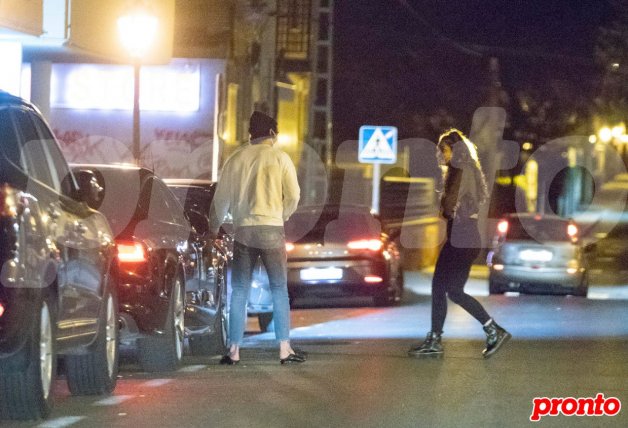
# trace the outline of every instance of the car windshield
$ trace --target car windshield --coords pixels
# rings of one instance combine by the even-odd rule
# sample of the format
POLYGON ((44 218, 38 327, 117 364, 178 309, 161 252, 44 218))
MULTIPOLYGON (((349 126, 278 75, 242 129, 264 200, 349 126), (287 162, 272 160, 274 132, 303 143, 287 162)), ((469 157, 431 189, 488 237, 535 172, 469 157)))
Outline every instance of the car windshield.
POLYGON ((321 211, 312 210, 305 212, 297 212, 285 223, 286 236, 287 240, 298 243, 309 242, 345 242, 357 239, 374 238, 379 238, 381 227, 379 221, 366 211, 339 210, 321 211))
POLYGON ((560 219, 543 219, 539 220, 532 218, 508 218, 509 225, 506 237, 509 240, 533 240, 541 242, 550 241, 569 241, 570 237, 567 233, 568 221, 560 219))

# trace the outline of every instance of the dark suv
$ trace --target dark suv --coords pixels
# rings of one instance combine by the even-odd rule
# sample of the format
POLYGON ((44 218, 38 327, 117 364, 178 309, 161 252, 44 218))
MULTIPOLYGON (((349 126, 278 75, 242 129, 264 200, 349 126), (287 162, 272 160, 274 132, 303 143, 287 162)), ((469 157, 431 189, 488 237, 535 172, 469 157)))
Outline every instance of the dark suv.
POLYGON ((225 270, 226 256, 203 237, 203 227, 207 232, 208 224, 190 216, 164 182, 149 169, 134 166, 73 164, 74 172, 80 177, 85 173, 94 175, 102 189, 102 199, 93 206, 102 212, 110 222, 118 251, 118 259, 115 265, 115 275, 118 285, 121 317, 123 321, 121 335, 122 343, 137 344, 140 364, 147 371, 174 370, 183 357, 185 337, 189 338, 192 354, 220 354, 226 351, 226 285, 225 270))
POLYGON ((0 413, 0 417, 14 419, 33 419, 47 416, 51 410, 57 355, 63 355, 68 386, 72 394, 97 394, 110 392, 115 388, 118 368, 118 311, 115 288, 111 279, 112 262, 115 256, 112 233, 106 219, 99 213, 89 208, 88 204, 96 194, 89 176, 81 187, 71 172, 52 133, 36 109, 29 103, 0 91, 0 413))

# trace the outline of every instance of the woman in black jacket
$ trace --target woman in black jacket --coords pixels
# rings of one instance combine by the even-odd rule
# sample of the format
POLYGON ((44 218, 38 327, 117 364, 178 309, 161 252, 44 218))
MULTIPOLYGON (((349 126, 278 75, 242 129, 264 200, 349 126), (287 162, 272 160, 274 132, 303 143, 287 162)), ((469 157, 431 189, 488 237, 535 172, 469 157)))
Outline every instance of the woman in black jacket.
POLYGON ((476 299, 464 292, 464 286, 468 278, 473 261, 478 257, 482 245, 478 227, 478 218, 480 206, 487 200, 488 194, 485 181, 478 158, 476 147, 458 129, 451 129, 440 136, 438 146, 439 159, 444 171, 444 189, 441 200, 441 214, 447 221, 447 239, 438 257, 432 283, 432 311, 431 318, 432 328, 423 343, 409 350, 409 356, 443 355, 441 336, 447 310, 447 297, 464 309, 481 323, 487 335, 486 348, 483 352, 483 356, 488 359, 512 336, 495 322, 476 299))

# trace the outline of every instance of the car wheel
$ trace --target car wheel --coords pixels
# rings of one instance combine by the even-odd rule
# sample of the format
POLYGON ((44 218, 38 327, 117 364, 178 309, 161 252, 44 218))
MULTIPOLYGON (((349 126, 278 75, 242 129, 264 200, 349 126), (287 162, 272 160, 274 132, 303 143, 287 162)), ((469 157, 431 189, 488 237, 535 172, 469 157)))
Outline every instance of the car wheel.
POLYGON ((489 294, 504 294, 504 290, 502 290, 500 284, 494 281, 490 280, 489 281, 489 294))
POLYGON ((393 286, 391 290, 389 290, 390 286, 386 286, 384 293, 374 296, 373 299, 375 306, 380 307, 392 306, 398 304, 401 299, 403 291, 403 273, 401 273, 395 279, 391 281, 389 279, 389 285, 392 281, 393 286))
POLYGON ((163 334, 150 336, 139 340, 139 356, 140 364, 144 370, 149 372, 162 371, 171 371, 175 370, 182 360, 184 344, 184 316, 185 308, 183 291, 184 292, 183 280, 180 275, 176 275, 172 286, 167 319, 163 334))
POLYGON ((258 314, 258 320, 261 332, 274 332, 275 330, 274 322, 273 318, 273 314, 274 313, 271 312, 267 313, 262 313, 258 314))
POLYGON ((226 293, 223 293, 220 300, 218 310, 214 322, 213 334, 207 334, 191 336, 189 342, 191 354, 197 356, 218 354, 223 355, 227 352, 228 346, 228 312, 226 298, 226 293))
POLYGON ((112 287, 108 287, 103 300, 104 304, 100 318, 96 342, 88 348, 88 352, 80 355, 66 355, 64 360, 67 382, 70 392, 74 395, 88 395, 107 394, 114 390, 117 382, 119 346, 118 337, 118 304, 112 287))
POLYGON ((574 295, 576 296, 583 297, 587 297, 588 293, 589 285, 589 275, 588 271, 585 271, 582 276, 581 283, 579 287, 575 290, 574 295))
POLYGON ((13 419, 26 420, 47 417, 51 412, 53 401, 52 387, 56 372, 55 334, 56 318, 55 306, 51 297, 39 297, 39 303, 34 314, 35 320, 25 347, 15 355, 3 361, 0 367, 0 417, 4 419, 13 419))

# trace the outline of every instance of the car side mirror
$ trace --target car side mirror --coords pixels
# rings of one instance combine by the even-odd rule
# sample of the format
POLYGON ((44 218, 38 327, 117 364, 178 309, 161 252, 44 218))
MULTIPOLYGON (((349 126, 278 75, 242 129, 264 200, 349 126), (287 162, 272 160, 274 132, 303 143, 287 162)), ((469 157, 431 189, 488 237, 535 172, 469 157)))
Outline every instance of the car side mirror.
POLYGON ((104 189, 100 184, 94 172, 89 170, 80 170, 76 175, 79 188, 77 199, 87 204, 91 209, 98 209, 102 203, 104 196, 104 189))

